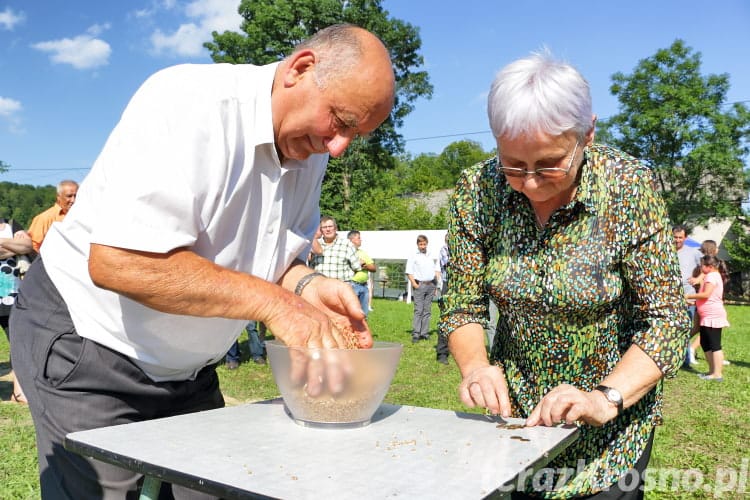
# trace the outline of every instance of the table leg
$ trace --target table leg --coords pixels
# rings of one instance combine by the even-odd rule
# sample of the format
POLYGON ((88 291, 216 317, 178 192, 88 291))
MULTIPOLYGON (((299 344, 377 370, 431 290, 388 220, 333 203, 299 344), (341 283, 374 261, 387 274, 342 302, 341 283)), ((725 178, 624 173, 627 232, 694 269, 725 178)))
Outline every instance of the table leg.
POLYGON ((155 477, 149 476, 145 476, 143 484, 141 491, 140 500, 156 500, 158 499, 161 486, 161 480, 155 477))

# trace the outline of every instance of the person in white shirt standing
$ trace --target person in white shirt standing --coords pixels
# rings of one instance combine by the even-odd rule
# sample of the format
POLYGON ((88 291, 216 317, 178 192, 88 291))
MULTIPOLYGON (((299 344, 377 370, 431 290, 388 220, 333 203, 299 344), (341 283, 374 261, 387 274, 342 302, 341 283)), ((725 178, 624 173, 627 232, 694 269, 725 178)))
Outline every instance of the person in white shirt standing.
MULTIPOLYGON (((352 25, 337 25, 321 30, 280 62, 260 67, 247 64, 184 64, 165 69, 150 77, 132 98, 79 191, 76 202, 62 223, 54 224, 20 288, 11 323, 11 350, 36 428, 42 498, 124 498, 138 495, 138 474, 66 451, 62 443, 66 433, 223 407, 224 403, 215 367, 251 319, 264 322, 277 338, 289 345, 333 348, 345 346, 344 332, 356 332, 361 347, 372 347, 372 336, 350 285, 321 276, 303 263, 319 223, 319 194, 329 155, 339 157, 356 136, 371 133, 390 115, 394 100, 395 78, 387 47, 372 33, 352 25)), ((308 393, 331 379, 308 379, 308 393)), ((180 499, 194 495, 174 486, 171 494, 180 499)))
POLYGON ((441 271, 438 258, 427 253, 428 239, 425 235, 419 235, 417 239, 417 251, 408 258, 405 271, 413 290, 414 315, 412 325, 412 343, 416 343, 420 340, 425 340, 429 338, 429 332, 432 302, 440 276, 441 271))
MULTIPOLYGON (((696 293, 693 285, 689 282, 692 277, 694 269, 700 266, 701 253, 698 249, 685 245, 688 233, 687 227, 683 225, 676 225, 672 227, 673 239, 676 249, 680 267, 683 288, 685 295, 696 293)), ((691 369, 691 364, 695 364, 695 353, 688 344, 686 347, 686 357, 683 364, 683 368, 687 369, 691 369)), ((696 313, 696 305, 694 299, 688 299, 687 304, 689 316, 692 322, 696 313)))

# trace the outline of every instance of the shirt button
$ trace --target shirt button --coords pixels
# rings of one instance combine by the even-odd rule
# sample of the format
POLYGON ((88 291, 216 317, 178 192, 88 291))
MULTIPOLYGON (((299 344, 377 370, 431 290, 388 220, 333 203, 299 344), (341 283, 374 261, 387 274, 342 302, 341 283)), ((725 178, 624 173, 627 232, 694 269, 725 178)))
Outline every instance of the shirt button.
POLYGON ((271 228, 270 226, 267 230, 267 232, 270 234, 274 233, 275 229, 272 225, 271 228))

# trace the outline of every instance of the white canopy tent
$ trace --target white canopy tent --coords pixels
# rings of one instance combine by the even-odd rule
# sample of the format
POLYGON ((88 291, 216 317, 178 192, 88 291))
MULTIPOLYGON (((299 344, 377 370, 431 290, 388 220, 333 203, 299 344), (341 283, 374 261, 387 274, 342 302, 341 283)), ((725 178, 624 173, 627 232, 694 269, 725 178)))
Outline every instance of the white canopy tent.
MULTIPOLYGON (((401 261, 405 263, 409 256, 417 251, 417 237, 424 234, 428 239, 427 253, 439 259, 439 252, 444 243, 447 230, 440 230, 411 230, 389 231, 360 231, 362 243, 361 248, 372 258, 377 261, 401 261)), ((411 286, 404 276, 407 302, 411 302, 411 286)), ((379 280, 382 284, 382 267, 375 275, 370 277, 375 280, 376 287, 379 280)), ((346 237, 347 231, 340 230, 339 235, 346 237)), ((377 295, 374 290, 373 294, 377 295)))

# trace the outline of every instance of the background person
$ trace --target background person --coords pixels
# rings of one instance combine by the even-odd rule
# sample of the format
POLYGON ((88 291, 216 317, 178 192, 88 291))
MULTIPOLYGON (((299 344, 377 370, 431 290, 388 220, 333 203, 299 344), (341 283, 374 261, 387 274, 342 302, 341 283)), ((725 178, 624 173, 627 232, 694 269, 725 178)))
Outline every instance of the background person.
POLYGON ((28 232, 32 239, 33 250, 38 253, 42 243, 51 225, 55 222, 59 222, 63 220, 75 202, 79 186, 77 182, 70 180, 63 180, 57 185, 56 196, 56 201, 53 206, 37 215, 33 218, 28 230, 28 232))
POLYGON ((440 278, 440 269, 438 259, 427 252, 428 238, 424 235, 417 235, 417 251, 411 254, 407 260, 405 271, 407 277, 412 287, 412 296, 414 307, 414 312, 412 326, 412 343, 428 339, 430 326, 432 301, 436 291, 437 284, 440 278))
MULTIPOLYGON (((255 364, 266 364, 265 335, 266 329, 263 324, 256 321, 249 321, 245 328, 248 338, 248 346, 250 357, 255 364)), ((235 340, 225 357, 225 364, 228 370, 234 370, 238 368, 241 360, 241 352, 238 340, 235 340)))
MULTIPOLYGON (((447 291, 448 275, 448 266, 450 259, 450 251, 448 245, 448 236, 446 232, 444 243, 440 250, 439 257, 440 270, 441 274, 440 285, 440 295, 439 304, 442 304, 443 297, 447 291)), ((438 334, 435 348, 437 361, 442 364, 448 364, 449 350, 447 337, 444 335, 438 334)))
MULTIPOLYGON (((696 307, 696 312, 693 317, 693 328, 690 335, 695 337, 690 344, 688 355, 689 363, 694 364, 697 362, 696 357, 696 352, 700 345, 700 319, 696 307)), ((702 271, 702 265, 699 264, 693 271, 692 276, 688 281, 694 288, 694 292, 699 292, 703 282, 704 275, 702 271)), ((718 246, 714 240, 704 240, 699 249, 702 255, 708 255, 718 257, 718 246)), ((717 270, 721 276, 724 285, 729 284, 729 271, 725 261, 720 259, 717 270)), ((732 364, 725 358, 722 365, 732 364)))
POLYGON ((469 406, 480 406, 502 415, 526 418, 526 425, 555 425, 561 422, 580 425, 581 436, 547 466, 576 472, 547 491, 535 491, 530 483, 526 493, 513 493, 514 498, 556 497, 641 498, 643 491, 627 491, 631 477, 642 479, 650 454, 654 427, 661 419, 662 377, 675 375, 683 358, 689 324, 665 208, 654 188, 650 170, 628 155, 593 142, 595 124, 588 83, 573 67, 544 54, 535 54, 504 67, 494 80, 489 94, 488 115, 498 148, 497 156, 464 171, 451 201, 448 230, 451 255, 448 289, 441 314, 440 332, 449 336, 449 347, 463 378, 459 388, 460 399, 469 406), (499 306, 498 324, 489 360, 485 348, 483 325, 487 320, 490 299, 499 306))
MULTIPOLYGON (((676 225, 672 227, 673 239, 677 252, 680 268, 681 280, 685 296, 695 291, 690 281, 693 275, 693 271, 696 267, 700 267, 700 261, 702 254, 698 249, 685 245, 685 241, 688 235, 688 231, 686 225, 676 225)), ((695 356, 694 352, 687 348, 683 368, 690 369, 690 365, 695 363, 695 356)), ((687 301, 688 312, 692 323, 695 319, 695 314, 696 310, 695 301, 691 299, 687 301)))
POLYGON ((723 293, 725 281, 719 271, 720 259, 712 255, 704 255, 701 259, 701 270, 703 275, 699 292, 686 294, 686 298, 696 300, 697 307, 700 323, 700 344, 705 354, 709 369, 708 373, 699 375, 703 380, 723 381, 723 366, 724 356, 721 344, 722 329, 729 326, 726 310, 723 305, 723 293))
POLYGON ((310 265, 318 272, 328 277, 344 281, 353 287, 353 275, 362 268, 360 261, 356 254, 356 249, 350 240, 338 237, 336 220, 328 215, 321 218, 319 231, 313 241, 310 257, 310 265))
MULTIPOLYGON (((137 494, 139 475, 65 450, 62 439, 69 432, 212 409, 224 405, 215 368, 250 319, 263 322, 287 345, 332 348, 346 345, 341 330, 353 330, 365 348, 373 343, 358 302, 349 285, 320 276, 302 263, 319 223, 319 195, 329 155, 340 156, 355 136, 368 134, 388 117, 394 101, 394 77, 388 51, 379 39, 361 28, 341 25, 326 28, 299 46, 284 61, 260 67, 243 64, 178 65, 158 72, 145 82, 131 100, 83 184, 76 205, 63 222, 51 226, 41 250, 22 283, 11 322, 11 349, 35 424, 42 498, 123 498, 137 494)), ((341 384, 332 365, 323 372, 309 371, 307 392, 316 395, 324 384, 341 384)), ((189 496, 182 488, 173 487, 175 498, 189 496)))
MULTIPOLYGON (((0 218, 0 325, 9 341, 9 320, 11 309, 15 301, 22 276, 28 267, 29 261, 24 256, 32 252, 32 241, 28 233, 14 221, 0 218)), ((27 401, 23 391, 12 369, 12 359, 10 376, 13 383, 13 388, 10 400, 17 403, 26 403, 27 401)))
POLYGON ((373 305, 373 299, 375 291, 374 278, 374 273, 370 273, 368 277, 368 284, 367 282, 368 290, 368 313, 374 310, 373 305))
POLYGON ((361 247, 361 235, 359 231, 353 230, 348 233, 347 237, 356 250, 356 255, 359 260, 362 268, 352 276, 353 288, 360 301, 363 310, 366 316, 369 312, 370 294, 369 285, 370 277, 370 273, 375 272, 377 268, 373 260, 361 247))

